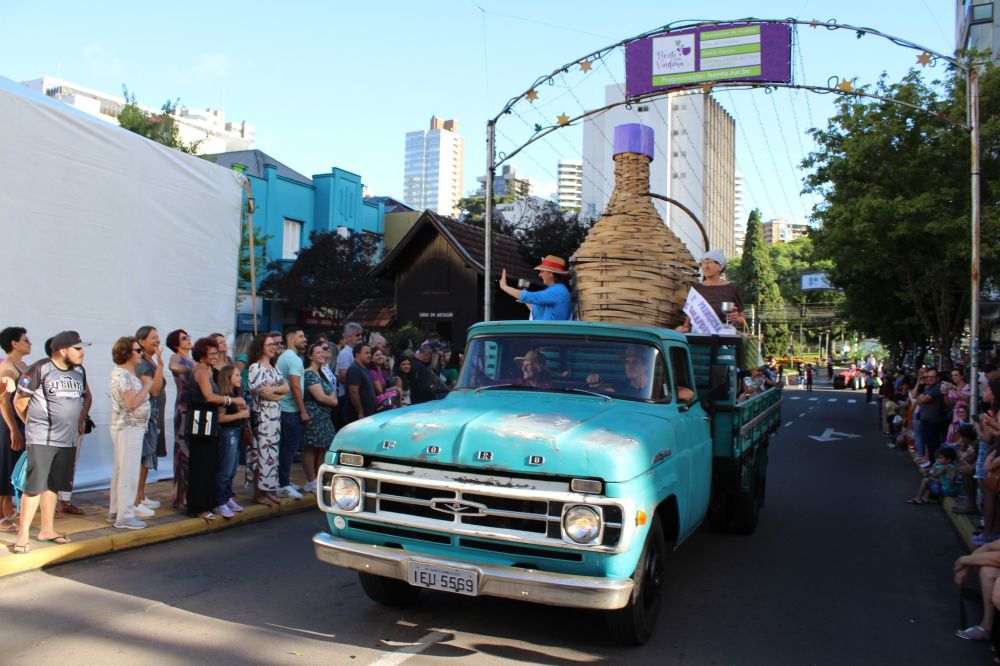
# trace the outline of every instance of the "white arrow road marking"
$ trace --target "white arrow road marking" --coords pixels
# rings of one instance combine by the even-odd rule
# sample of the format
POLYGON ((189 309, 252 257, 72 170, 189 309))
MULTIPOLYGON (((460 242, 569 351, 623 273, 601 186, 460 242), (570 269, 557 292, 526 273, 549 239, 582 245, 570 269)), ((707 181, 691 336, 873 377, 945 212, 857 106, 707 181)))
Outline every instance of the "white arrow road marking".
POLYGON ((454 637, 452 632, 432 631, 415 643, 400 643, 388 641, 380 641, 388 648, 400 648, 385 654, 374 662, 370 666, 396 666, 423 652, 437 643, 454 637))
POLYGON ((861 435, 847 433, 843 433, 835 431, 834 428, 826 428, 821 436, 808 436, 817 441, 821 441, 825 442, 830 441, 834 441, 846 438, 857 438, 861 435))

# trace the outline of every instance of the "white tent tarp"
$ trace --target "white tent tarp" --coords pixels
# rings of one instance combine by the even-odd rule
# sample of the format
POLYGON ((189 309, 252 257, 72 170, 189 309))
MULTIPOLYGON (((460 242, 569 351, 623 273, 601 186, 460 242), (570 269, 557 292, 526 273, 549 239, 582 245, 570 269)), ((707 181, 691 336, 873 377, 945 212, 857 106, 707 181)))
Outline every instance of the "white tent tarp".
MULTIPOLYGON (((242 176, 203 160, 168 148, 85 114, 0 76, 0 328, 12 325, 25 326, 34 344, 29 362, 44 356, 43 341, 60 330, 76 330, 94 345, 87 349, 85 364, 94 401, 91 415, 98 427, 84 439, 76 474, 76 489, 108 485, 114 454, 108 430, 110 407, 107 383, 112 364, 110 349, 119 336, 132 335, 140 325, 155 325, 165 343, 167 332, 182 327, 195 338, 218 331, 230 338, 234 328, 242 185, 242 176)), ((150 480, 172 477, 174 386, 168 370, 167 434, 168 454, 150 480)))

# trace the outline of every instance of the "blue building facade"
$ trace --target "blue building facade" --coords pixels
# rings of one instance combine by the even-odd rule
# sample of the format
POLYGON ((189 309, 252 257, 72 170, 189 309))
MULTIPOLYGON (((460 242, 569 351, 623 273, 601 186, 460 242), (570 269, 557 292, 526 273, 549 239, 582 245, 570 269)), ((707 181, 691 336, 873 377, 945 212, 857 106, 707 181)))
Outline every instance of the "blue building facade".
MULTIPOLYGON (((266 264, 273 261, 293 262, 298 251, 308 246, 310 233, 333 231, 356 233, 369 232, 384 237, 384 201, 376 198, 364 199, 361 177, 357 174, 335 167, 328 173, 314 175, 311 179, 299 173, 258 149, 206 155, 205 159, 225 167, 241 171, 249 179, 255 204, 254 225, 270 237, 267 243, 263 265, 257 265, 257 286, 266 275, 266 264)), ((293 323, 305 323, 311 313, 286 312, 282 302, 266 301, 259 310, 257 330, 278 329, 293 323)), ((242 312, 238 317, 237 331, 252 330, 252 316, 242 312)))

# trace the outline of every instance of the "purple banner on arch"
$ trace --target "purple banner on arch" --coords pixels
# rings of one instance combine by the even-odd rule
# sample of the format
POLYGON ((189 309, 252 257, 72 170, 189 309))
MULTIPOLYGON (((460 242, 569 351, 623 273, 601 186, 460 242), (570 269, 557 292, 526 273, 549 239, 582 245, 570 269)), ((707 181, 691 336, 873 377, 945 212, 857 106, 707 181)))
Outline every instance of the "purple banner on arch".
POLYGON ((626 44, 626 94, 630 98, 662 90, 702 83, 707 84, 719 81, 740 81, 772 83, 789 83, 791 79, 791 31, 787 24, 758 23, 714 25, 656 35, 626 44))

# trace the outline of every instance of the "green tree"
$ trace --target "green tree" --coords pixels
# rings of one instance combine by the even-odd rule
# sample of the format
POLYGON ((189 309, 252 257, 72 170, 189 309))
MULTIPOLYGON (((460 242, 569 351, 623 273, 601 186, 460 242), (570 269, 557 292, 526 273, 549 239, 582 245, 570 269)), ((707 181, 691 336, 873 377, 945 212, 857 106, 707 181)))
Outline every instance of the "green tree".
MULTIPOLYGON (((461 211, 460 221, 482 228, 485 223, 484 219, 485 211, 485 196, 474 195, 460 199, 457 206, 461 211)), ((510 233, 509 224, 494 212, 494 230, 499 233, 510 233)), ((498 204, 513 203, 518 195, 514 193, 509 193, 502 196, 494 196, 494 207, 498 204)))
POLYGON ((334 231, 314 232, 310 234, 309 245, 301 250, 293 263, 275 261, 268 265, 269 274, 261 284, 261 290, 284 301, 291 309, 320 311, 338 319, 344 319, 363 299, 384 296, 390 292, 388 284, 372 278, 369 274, 378 256, 380 236, 368 233, 352 234, 345 237, 334 231))
POLYGON ((546 255, 556 255, 568 261, 584 241, 593 221, 581 220, 576 213, 567 214, 558 209, 550 208, 541 212, 531 221, 517 225, 512 230, 512 235, 520 241, 524 258, 533 265, 546 255))
POLYGON ((760 320, 765 355, 781 355, 786 354, 789 340, 788 327, 784 309, 784 302, 771 261, 769 250, 764 241, 760 211, 756 209, 751 212, 748 220, 742 258, 730 276, 742 288, 744 304, 747 308, 753 304, 757 316, 760 320))
MULTIPOLYGON (((807 177, 805 190, 823 197, 813 216, 823 226, 813 235, 817 257, 832 261, 831 278, 844 294, 844 312, 855 329, 878 338, 894 349, 930 338, 939 351, 948 352, 964 328, 969 304, 970 241, 969 134, 937 116, 886 101, 842 96, 826 129, 810 130, 819 148, 805 159, 802 165, 813 172, 807 177)), ((981 80, 980 114, 982 118, 982 268, 985 275, 995 275, 1000 259, 998 152, 1000 145, 1000 83, 994 70, 986 71, 981 80)), ((898 100, 952 118, 964 118, 965 83, 952 72, 946 81, 927 83, 913 70, 898 83, 889 83, 884 75, 871 92, 889 100, 898 100)))
POLYGON ((179 137, 179 131, 174 119, 180 99, 168 100, 163 103, 160 114, 150 114, 139 107, 134 94, 123 84, 123 93, 126 103, 117 116, 118 121, 121 127, 152 140, 185 153, 193 154, 198 150, 201 140, 190 144, 183 143, 179 137))

